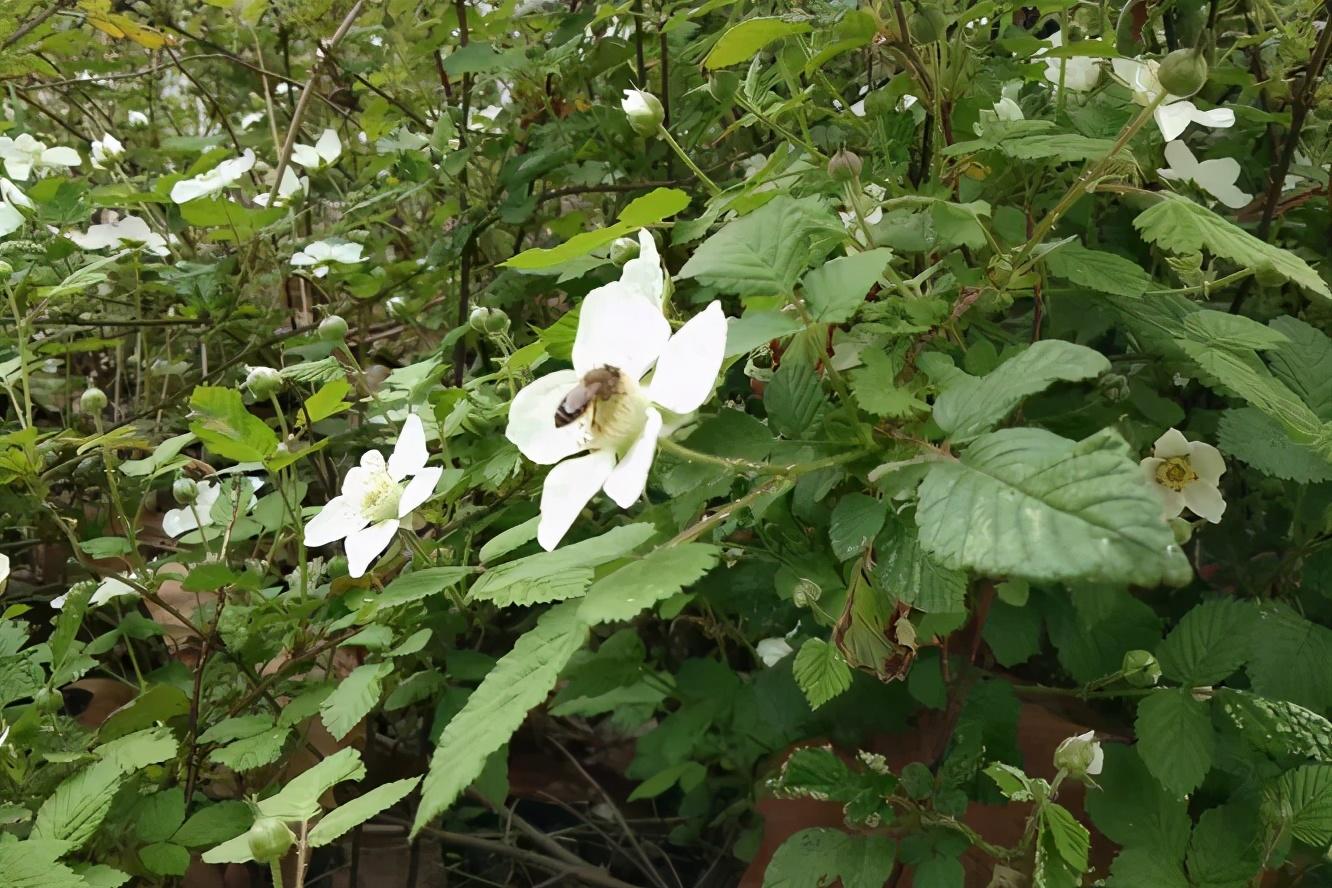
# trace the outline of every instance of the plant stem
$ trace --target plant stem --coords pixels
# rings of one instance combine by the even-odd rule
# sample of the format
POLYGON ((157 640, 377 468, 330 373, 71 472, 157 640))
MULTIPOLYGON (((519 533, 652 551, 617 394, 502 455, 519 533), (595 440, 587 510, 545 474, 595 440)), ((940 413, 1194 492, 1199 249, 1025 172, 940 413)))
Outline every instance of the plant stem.
POLYGON ((722 193, 720 188, 699 168, 663 125, 658 124, 658 133, 709 191, 714 198, 722 193))

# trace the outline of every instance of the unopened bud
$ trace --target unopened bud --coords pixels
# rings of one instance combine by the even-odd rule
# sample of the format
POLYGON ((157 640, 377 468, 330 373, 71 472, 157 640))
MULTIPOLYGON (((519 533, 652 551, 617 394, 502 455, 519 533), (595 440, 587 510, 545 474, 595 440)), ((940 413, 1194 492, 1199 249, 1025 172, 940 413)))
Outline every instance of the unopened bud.
POLYGON ((244 383, 245 388, 256 398, 265 399, 274 396, 282 387, 282 377, 278 371, 270 367, 259 366, 250 368, 244 383))
POLYGON ((802 578, 797 583, 792 593, 792 600, 795 605, 802 608, 808 607, 819 601, 822 593, 821 586, 816 582, 807 578, 802 578))
POLYGON ((664 109, 661 103, 653 94, 638 89, 630 89, 623 91, 622 108, 632 129, 640 135, 647 137, 655 136, 665 117, 664 109))
POLYGON ((854 153, 844 148, 835 153, 830 159, 827 166, 827 171, 832 178, 839 182, 849 182, 859 177, 863 166, 861 158, 854 153))
POLYGON ((183 506, 195 503, 198 497, 198 485, 194 480, 187 477, 180 477, 173 483, 172 494, 176 503, 183 506))
POLYGON ((269 817, 262 817, 255 821, 247 834, 247 841, 251 855, 261 863, 269 863, 280 859, 291 847, 295 840, 295 836, 287 825, 277 818, 269 817))
POLYGON ((621 266, 640 255, 640 245, 635 238, 627 237, 619 237, 610 245, 610 259, 616 266, 621 266))
POLYGON ((1207 81, 1208 73, 1208 65, 1201 52, 1194 49, 1179 49, 1170 53, 1162 60, 1157 74, 1159 83, 1169 94, 1183 98, 1190 97, 1199 91, 1207 81))
POLYGON ((1054 753, 1054 764, 1056 768, 1066 771, 1071 776, 1079 779, 1100 774, 1103 766, 1103 752, 1099 742, 1095 740, 1094 732, 1089 731, 1083 734, 1070 737, 1061 742, 1054 753))
POLYGON ((340 315, 331 315, 320 322, 317 333, 320 339, 329 342, 338 342, 344 340, 348 330, 347 322, 340 315))
POLYGON ((80 397, 80 407, 84 413, 94 414, 99 413, 107 407, 108 403, 107 395, 99 388, 92 386, 85 390, 80 397))
POLYGON ((1125 681, 1132 686, 1140 688, 1153 687, 1160 679, 1162 672, 1156 657, 1149 651, 1137 649, 1126 652, 1122 660, 1121 669, 1125 681))
POLYGON ((474 331, 484 334, 501 334, 507 331, 509 324, 509 319, 506 313, 499 309, 482 306, 477 306, 470 311, 469 318, 469 325, 474 331))

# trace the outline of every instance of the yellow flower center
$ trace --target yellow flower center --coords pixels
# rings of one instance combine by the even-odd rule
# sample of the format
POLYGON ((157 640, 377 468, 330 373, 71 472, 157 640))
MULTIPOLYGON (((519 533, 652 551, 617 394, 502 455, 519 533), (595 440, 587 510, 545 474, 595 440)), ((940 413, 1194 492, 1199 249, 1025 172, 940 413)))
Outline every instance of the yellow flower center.
POLYGON ((595 445, 598 449, 607 448, 622 453, 639 437, 645 423, 648 400, 637 382, 621 371, 613 394, 604 400, 598 399, 595 403, 590 427, 595 445))
POLYGON ((1181 491, 1189 484, 1196 481, 1199 477, 1192 467, 1187 457, 1171 457, 1162 462, 1157 468, 1155 477, 1159 484, 1173 491, 1181 491))
POLYGON ((361 513, 373 523, 397 517, 402 490, 401 486, 391 478, 386 470, 376 475, 368 487, 361 504, 361 513))

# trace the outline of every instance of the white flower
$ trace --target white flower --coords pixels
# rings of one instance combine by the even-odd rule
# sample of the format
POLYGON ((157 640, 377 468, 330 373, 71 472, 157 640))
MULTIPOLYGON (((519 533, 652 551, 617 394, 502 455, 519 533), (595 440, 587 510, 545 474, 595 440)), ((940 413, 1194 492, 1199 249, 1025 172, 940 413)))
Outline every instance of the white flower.
POLYGON ((541 497, 538 542, 548 551, 555 547, 596 492, 602 489, 620 508, 628 508, 642 495, 663 427, 662 409, 680 415, 694 411, 710 396, 723 359, 727 322, 716 300, 673 334, 660 308, 662 276, 659 264, 653 268, 649 282, 646 265, 649 254, 655 264, 656 251, 648 236, 638 259, 626 264, 621 280, 593 290, 582 303, 572 356, 573 369, 556 371, 533 382, 518 393, 510 408, 506 436, 534 463, 556 466, 548 474, 541 497), (643 376, 656 365, 650 383, 642 384, 643 376))
POLYGON ((9 557, 0 552, 0 589, 3 589, 11 572, 11 566, 9 557))
POLYGON ((25 220, 23 215, 19 212, 19 208, 32 209, 35 204, 12 182, 8 178, 0 177, 0 238, 5 236, 20 228, 25 220))
POLYGON ((247 130, 256 123, 263 120, 266 115, 264 111, 253 111, 243 115, 240 121, 241 130, 247 130))
MULTIPOLYGON (((140 594, 127 583, 115 577, 106 577, 101 581, 89 600, 89 607, 99 606, 119 597, 136 597, 140 594)), ((63 607, 65 596, 60 596, 51 602, 52 606, 57 609, 63 607), (58 599, 60 601, 60 605, 55 604, 58 599)))
POLYGON ((118 159, 124 152, 124 147, 115 137, 108 133, 104 133, 102 139, 92 141, 90 160, 94 169, 105 169, 105 162, 118 159))
MULTIPOLYGON (((1235 116, 1233 110, 1221 108, 1205 111, 1200 110, 1191 100, 1168 96, 1156 109, 1153 116, 1164 139, 1170 141, 1179 137, 1191 122, 1214 128, 1226 128, 1235 125, 1235 116)), ((1157 77, 1159 63, 1152 60, 1145 62, 1132 59, 1115 58, 1111 61, 1115 75, 1133 91, 1134 102, 1143 106, 1150 105, 1164 90, 1157 77)))
MULTIPOLYGON (((212 509, 224 490, 222 484, 210 481, 200 481, 197 486, 197 497, 192 508, 186 507, 171 509, 162 516, 162 531, 174 539, 190 531, 213 525, 212 509)), ((262 479, 246 476, 242 481, 249 489, 249 496, 241 511, 246 514, 258 503, 255 493, 264 483, 262 479)))
MULTIPOLYGON (((274 206, 285 206, 295 195, 307 192, 309 185, 309 177, 297 177, 291 166, 286 166, 284 170, 277 194, 273 202, 274 206)), ((258 206, 268 207, 269 192, 265 191, 254 196, 254 201, 258 206)))
POLYGON ((1099 775, 1103 768, 1104 755, 1100 744, 1095 738, 1094 731, 1088 731, 1082 734, 1070 737, 1061 742, 1054 753, 1054 763, 1057 768, 1068 771, 1072 776, 1078 777, 1099 775))
POLYGON ((1252 200, 1252 195, 1242 191, 1235 185, 1241 170, 1239 162, 1233 158, 1211 159, 1199 162, 1184 142, 1176 140, 1167 143, 1163 152, 1170 167, 1156 170, 1162 178, 1171 180, 1190 181, 1228 207, 1234 209, 1242 208, 1252 200))
POLYGON ((175 203, 181 204, 203 197, 214 195, 224 190, 253 168, 255 161, 255 155, 252 149, 245 149, 241 157, 223 161, 211 169, 192 178, 176 182, 171 189, 170 196, 175 203))
MULTIPOLYGON (((887 193, 884 187, 876 183, 869 183, 864 186, 865 206, 865 220, 867 224, 872 225, 877 224, 883 217, 882 203, 887 193)), ((855 231, 857 238, 863 241, 864 233, 858 230, 859 221, 854 210, 847 210, 838 212, 839 217, 847 229, 855 231)))
POLYGON ((127 124, 133 127, 139 127, 148 126, 150 122, 148 115, 141 111, 135 110, 130 110, 127 114, 127 124))
POLYGON ((1147 478, 1164 502, 1165 518, 1178 517, 1185 507, 1211 523, 1219 523, 1227 506, 1218 488, 1220 478, 1226 469, 1223 458, 1216 448, 1203 442, 1190 442, 1178 430, 1171 428, 1155 441, 1152 456, 1141 460, 1141 466, 1147 478))
POLYGON ((622 108, 632 129, 640 135, 647 137, 655 135, 665 116, 663 105, 655 95, 638 89, 626 89, 621 102, 622 108))
POLYGON ((161 235, 151 230, 146 222, 138 216, 129 215, 117 221, 91 225, 86 233, 70 232, 65 236, 71 241, 84 250, 101 250, 109 247, 115 249, 141 247, 158 256, 169 256, 165 238, 161 235))
POLYGON ((318 277, 325 277, 328 272, 328 263, 333 262, 351 264, 363 261, 362 245, 354 242, 322 240, 313 242, 292 256, 291 263, 295 266, 313 266, 311 273, 318 277))
MULTIPOLYGON (((1100 80, 1101 72, 1100 64, 1096 59, 1084 56, 1077 56, 1065 58, 1044 58, 1046 80, 1057 86, 1061 81, 1061 70, 1064 87, 1073 91, 1084 92, 1093 89, 1100 80)), ((1063 46, 1062 32, 1056 31, 1047 38, 1054 48, 1063 46)), ((1035 54, 1039 57, 1045 55, 1046 51, 1042 49, 1035 54)))
POLYGON ((1015 100, 1007 96, 1003 96, 993 104, 991 109, 984 109, 979 112, 978 121, 973 127, 974 131, 977 135, 983 135, 985 129, 999 121, 1011 122, 1024 120, 1023 112, 1015 100))
POLYGON ((342 152, 342 144, 336 131, 330 128, 325 129, 314 146, 299 143, 295 144, 291 156, 291 161, 308 169, 317 169, 335 162, 340 156, 342 152))
POLYGON ((772 667, 793 652, 793 648, 785 637, 773 637, 760 640, 756 646, 756 652, 763 663, 766 667, 772 667))
POLYGON ((379 34, 374 34, 370 36, 369 41, 372 46, 378 47, 382 47, 384 42, 383 37, 379 34))
POLYGON ((339 495, 335 497, 306 525, 304 539, 306 546, 316 547, 345 538, 350 576, 361 577, 374 560, 385 550, 404 519, 431 496, 443 470, 439 467, 426 467, 428 456, 423 426, 419 416, 410 414, 387 462, 378 450, 368 451, 358 465, 348 472, 339 495))
POLYGON ((81 159, 77 151, 71 148, 58 146, 49 148, 43 143, 33 138, 30 134, 24 133, 13 139, 7 136, 0 136, 0 156, 3 160, 6 173, 9 177, 25 182, 35 168, 75 167, 81 165, 81 159))

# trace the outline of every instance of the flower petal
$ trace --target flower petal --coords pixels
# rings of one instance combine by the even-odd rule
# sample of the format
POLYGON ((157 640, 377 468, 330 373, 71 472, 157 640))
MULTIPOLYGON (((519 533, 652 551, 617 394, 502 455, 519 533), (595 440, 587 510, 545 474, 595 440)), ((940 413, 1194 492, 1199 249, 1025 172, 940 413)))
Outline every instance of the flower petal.
POLYGON ((1183 503, 1195 514, 1213 524, 1219 523, 1226 508, 1226 504, 1217 486, 1207 483, 1201 479, 1185 486, 1182 495, 1183 503))
POLYGON ((1160 458, 1184 457, 1189 455, 1189 443, 1185 436, 1175 428, 1171 428, 1164 433, 1153 443, 1153 456, 1160 458))
POLYGON ((297 142, 293 147, 292 153, 290 157, 291 162, 300 166, 310 168, 314 168, 320 166, 321 162, 321 158, 315 147, 297 142))
POLYGON ((326 163, 331 163, 337 159, 342 152, 342 145, 335 129, 326 128, 314 146, 319 155, 326 163))
POLYGON ((1163 518, 1169 520, 1178 517, 1184 509, 1185 503, 1185 495, 1181 492, 1175 491, 1155 483, 1152 487, 1161 499, 1163 504, 1163 518))
POLYGON ((1190 465, 1202 480, 1215 486, 1226 470, 1225 462, 1218 449, 1212 445, 1202 442, 1190 442, 1188 446, 1188 456, 1190 465))
POLYGON ((555 412, 567 393, 579 382, 579 374, 572 370, 561 370, 541 377, 519 391, 511 404, 505 435, 530 460, 539 464, 550 465, 585 449, 587 436, 586 414, 579 420, 557 428, 555 424, 555 412))
POLYGON ((1191 102, 1185 101, 1159 105, 1153 114, 1164 139, 1170 141, 1175 139, 1184 132, 1188 125, 1194 118, 1196 108, 1191 102))
POLYGON ((40 161, 45 165, 54 165, 75 167, 81 165, 81 157, 75 149, 68 147, 57 146, 43 150, 40 161))
POLYGON ((653 401, 675 413, 688 413, 698 408, 712 394, 725 352, 727 324, 719 302, 714 300, 705 310, 691 319, 672 336, 665 347, 655 369, 649 393, 653 401))
POLYGON ((605 482, 604 491, 620 508, 629 509, 643 493, 655 453, 663 422, 662 416, 656 409, 649 407, 646 412, 646 419, 640 436, 632 445, 615 467, 605 482))
POLYGON ((442 467, 428 467, 420 470, 406 486, 400 497, 398 512, 400 518, 404 518, 432 496, 443 471, 442 467))
POLYGON ((178 537, 187 532, 198 528, 198 524, 193 513, 190 509, 182 507, 170 510, 163 514, 161 525, 164 533, 173 538, 178 537))
POLYGON ((1159 467, 1166 461, 1156 457, 1148 457, 1141 460, 1140 466, 1147 481, 1154 485, 1158 483, 1156 480, 1156 473, 1159 467))
POLYGON ((408 415, 404 423, 402 431, 387 462, 387 469, 391 478, 397 482, 417 473, 425 466, 429 455, 426 445, 423 424, 419 416, 414 413, 408 415))
POLYGON ((620 282, 655 305, 659 310, 662 306, 664 282, 659 254, 652 234, 646 229, 640 229, 638 236, 640 247, 639 255, 625 263, 621 273, 620 282))
POLYGON ((1233 110, 1226 108, 1218 108, 1205 111, 1198 109, 1190 103, 1192 107, 1191 120, 1200 125, 1215 128, 1229 128, 1235 124, 1236 118, 1233 110))
POLYGON ((540 506, 541 517, 538 527, 538 542, 547 551, 554 550, 586 504, 603 485, 615 466, 615 455, 607 450, 602 450, 560 463, 550 471, 544 485, 540 506))
POLYGON ((305 545, 313 547, 322 546, 361 531, 369 523, 345 496, 338 496, 329 501, 318 514, 313 517, 305 527, 304 538, 305 545))
POLYGON ((363 576, 370 565, 387 547, 399 526, 399 519, 391 518, 347 536, 346 543, 349 576, 356 578, 363 576))
POLYGON ((24 222, 24 218, 21 213, 9 204, 4 202, 0 202, 0 237, 5 236, 20 228, 24 222))
POLYGON ((620 369, 635 380, 639 379, 656 361, 670 337, 670 326, 659 308, 620 281, 595 289, 586 296, 580 308, 578 327, 572 352, 573 364, 580 378, 590 370, 607 365, 620 369))

